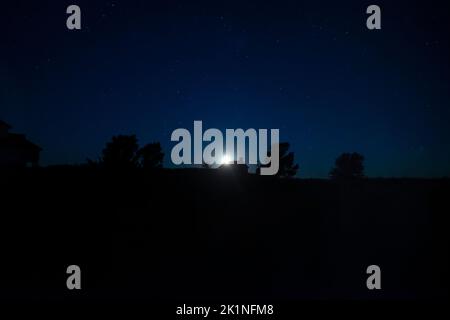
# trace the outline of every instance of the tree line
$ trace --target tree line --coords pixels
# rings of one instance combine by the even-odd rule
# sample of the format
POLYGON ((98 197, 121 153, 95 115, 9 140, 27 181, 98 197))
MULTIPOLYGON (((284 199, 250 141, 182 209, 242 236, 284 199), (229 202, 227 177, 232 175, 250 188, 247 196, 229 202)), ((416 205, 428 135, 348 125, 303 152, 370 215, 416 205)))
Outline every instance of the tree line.
MULTIPOLYGON (((116 169, 142 168, 149 169, 163 168, 164 154, 160 142, 155 142, 146 144, 140 148, 136 135, 118 135, 112 137, 111 141, 107 142, 98 160, 87 160, 89 166, 116 169)), ((348 180, 365 178, 364 169, 364 156, 356 152, 351 153, 343 153, 336 159, 334 164, 329 173, 329 177, 332 179, 348 180)), ((295 163, 294 156, 294 152, 289 151, 290 144, 286 142, 279 143, 279 154, 280 164, 277 176, 284 178, 294 177, 297 173, 299 169, 299 165, 295 163)), ((257 174, 264 165, 259 164, 256 169, 257 174)), ((270 150, 268 155, 270 157, 270 150)))

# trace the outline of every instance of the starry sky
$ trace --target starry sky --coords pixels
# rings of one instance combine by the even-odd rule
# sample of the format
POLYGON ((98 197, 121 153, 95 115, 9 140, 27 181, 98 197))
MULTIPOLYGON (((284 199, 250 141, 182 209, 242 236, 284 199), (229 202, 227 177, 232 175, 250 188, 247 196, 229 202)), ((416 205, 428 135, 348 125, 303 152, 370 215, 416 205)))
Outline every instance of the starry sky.
POLYGON ((174 129, 182 127, 192 130, 194 120, 202 120, 204 128, 280 128, 280 140, 289 142, 300 166, 299 177, 326 177, 337 156, 343 152, 360 152, 366 157, 366 175, 373 177, 433 177, 450 176, 450 84, 449 5, 444 1, 281 1, 140 1, 134 0, 100 1, 84 0, 24 1, 2 1, 1 11, 0 78, 0 118, 12 125, 14 132, 23 133, 42 147, 41 160, 42 165, 83 163, 88 158, 96 159, 107 141, 116 134, 136 134, 141 144, 160 140, 166 154, 165 165, 170 167, 171 134, 174 129), (380 5, 382 12, 382 30, 371 31, 366 28, 366 7, 372 4, 380 5), (66 7, 72 4, 81 6, 82 30, 72 32, 66 28, 66 7))

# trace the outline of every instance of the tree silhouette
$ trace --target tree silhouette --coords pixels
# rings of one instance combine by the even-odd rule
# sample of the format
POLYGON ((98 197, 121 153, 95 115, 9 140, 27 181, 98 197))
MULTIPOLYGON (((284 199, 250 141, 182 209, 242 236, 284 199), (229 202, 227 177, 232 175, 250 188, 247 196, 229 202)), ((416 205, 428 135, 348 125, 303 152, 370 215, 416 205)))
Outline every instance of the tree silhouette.
POLYGON ((280 166, 279 170, 278 175, 282 177, 290 177, 295 176, 299 168, 299 165, 297 164, 294 165, 294 153, 292 152, 288 152, 290 146, 289 143, 285 142, 286 143, 280 143, 279 147, 280 159, 280 166))
POLYGON ((120 135, 116 136, 113 136, 111 141, 107 143, 105 147, 102 152, 102 156, 100 160, 100 164, 105 167, 110 168, 130 168, 137 167, 138 161, 137 152, 139 148, 137 140, 136 135, 120 135))
POLYGON ((156 142, 157 143, 150 143, 138 150, 137 154, 141 167, 146 168, 161 168, 162 166, 164 155, 160 143, 156 142))
POLYGON ((364 156, 358 153, 354 152, 355 153, 343 153, 336 159, 334 168, 332 168, 329 174, 330 178, 335 179, 359 179, 364 177, 364 156))
MULTIPOLYGON (((278 172, 275 176, 284 177, 291 177, 295 176, 300 166, 297 164, 294 165, 294 152, 288 152, 290 144, 286 142, 279 143, 279 168, 278 172)), ((259 164, 256 170, 256 174, 260 174, 261 167, 267 167, 271 165, 269 164, 265 165, 259 164)), ((268 154, 269 158, 271 156, 271 152, 269 150, 268 154)))
POLYGON ((100 167, 121 169, 134 168, 161 168, 163 164, 164 153, 162 152, 162 148, 159 142, 146 144, 143 148, 139 148, 138 141, 135 135, 120 135, 116 136, 113 136, 111 141, 107 143, 98 162, 87 158, 87 165, 91 167, 100 167))

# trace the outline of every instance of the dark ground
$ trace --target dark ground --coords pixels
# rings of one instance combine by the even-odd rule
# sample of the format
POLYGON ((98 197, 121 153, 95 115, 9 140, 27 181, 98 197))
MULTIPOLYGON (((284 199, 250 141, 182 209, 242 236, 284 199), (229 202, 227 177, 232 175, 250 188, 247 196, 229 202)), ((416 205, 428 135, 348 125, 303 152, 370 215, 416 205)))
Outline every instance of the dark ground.
POLYGON ((289 301, 322 299, 447 300, 449 296, 449 246, 450 180, 392 179, 339 182, 324 180, 285 180, 254 175, 242 176, 216 170, 197 169, 115 172, 79 167, 61 167, 1 173, 0 186, 1 211, 0 238, 2 277, 0 295, 1 299, 88 300, 104 299, 167 301, 217 301, 228 300, 289 301), (82 290, 77 293, 66 288, 66 267, 72 264, 80 265, 82 272, 82 290), (366 287, 366 267, 372 264, 380 265, 382 273, 382 291, 369 291, 366 287))

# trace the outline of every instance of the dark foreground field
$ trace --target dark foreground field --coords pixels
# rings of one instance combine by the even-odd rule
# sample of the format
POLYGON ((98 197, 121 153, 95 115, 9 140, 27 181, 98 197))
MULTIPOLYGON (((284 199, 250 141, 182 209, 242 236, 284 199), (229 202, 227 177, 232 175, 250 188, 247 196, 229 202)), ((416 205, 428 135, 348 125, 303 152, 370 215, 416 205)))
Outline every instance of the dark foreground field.
POLYGON ((0 185, 1 215, 0 239, 2 279, 0 286, 0 298, 5 299, 150 299, 154 301, 215 301, 231 299, 273 300, 348 299, 420 299, 443 300, 449 298, 449 247, 450 181, 446 179, 434 180, 405 179, 379 180, 341 183, 324 180, 284 180, 251 175, 243 176, 220 170, 179 170, 112 172, 83 168, 66 167, 1 173, 0 185), (66 288, 66 267, 72 264, 80 265, 82 272, 82 290, 77 293, 66 288), (380 265, 382 273, 382 291, 369 291, 366 287, 366 267, 372 264, 380 265))

